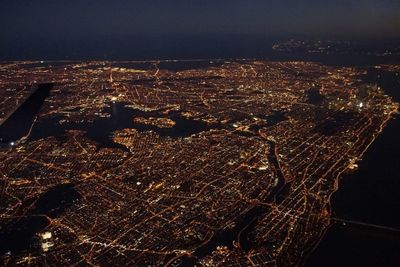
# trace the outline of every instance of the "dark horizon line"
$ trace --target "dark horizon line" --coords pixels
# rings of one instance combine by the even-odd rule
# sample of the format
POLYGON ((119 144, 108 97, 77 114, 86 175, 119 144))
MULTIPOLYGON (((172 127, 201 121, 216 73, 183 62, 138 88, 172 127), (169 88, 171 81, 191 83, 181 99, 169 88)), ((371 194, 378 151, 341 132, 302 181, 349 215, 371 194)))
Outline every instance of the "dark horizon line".
MULTIPOLYGON (((272 50, 272 45, 278 42, 283 42, 292 39, 303 41, 316 40, 326 41, 328 40, 345 42, 373 49, 390 47, 400 48, 400 38, 352 40, 325 38, 301 38, 294 36, 281 37, 263 36, 256 36, 252 38, 242 38, 236 35, 213 35, 207 35, 205 39, 198 35, 184 36, 164 35, 141 37, 129 37, 123 36, 116 38, 101 36, 93 38, 86 38, 71 40, 66 37, 50 41, 39 36, 35 36, 31 39, 25 36, 21 36, 19 41, 12 40, 0 41, 0 61, 13 61, 70 60, 74 61, 87 60, 135 60, 144 61, 166 59, 172 60, 193 59, 236 59, 240 58, 263 59, 275 59, 278 53, 272 50)), ((295 58, 313 57, 313 55, 301 54, 293 55, 283 54, 287 59, 291 56, 295 58)))

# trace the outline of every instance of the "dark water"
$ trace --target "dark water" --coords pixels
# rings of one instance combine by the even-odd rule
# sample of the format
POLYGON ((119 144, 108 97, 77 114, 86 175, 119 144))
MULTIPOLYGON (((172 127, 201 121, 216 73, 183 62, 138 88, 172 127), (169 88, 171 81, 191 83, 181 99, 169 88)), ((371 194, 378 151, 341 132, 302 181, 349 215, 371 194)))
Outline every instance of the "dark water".
POLYGON ((375 231, 368 228, 353 226, 345 226, 337 224, 330 228, 317 249, 311 257, 307 260, 306 266, 315 267, 342 267, 374 266, 395 267, 399 266, 400 261, 399 256, 400 247, 399 234, 395 234, 380 230, 375 231))
POLYGON ((210 240, 198 248, 196 250, 193 254, 196 257, 201 259, 206 256, 211 254, 218 246, 225 246, 229 248, 229 249, 233 249, 233 242, 238 242, 243 250, 248 251, 256 245, 249 237, 251 230, 255 227, 260 216, 262 216, 267 210, 267 208, 263 206, 255 206, 245 213, 242 218, 239 219, 234 228, 231 229, 229 228, 218 231, 210 238, 210 240))
POLYGON ((64 134, 66 130, 76 129, 85 131, 87 136, 92 140, 97 142, 102 146, 115 147, 119 145, 113 143, 110 137, 114 131, 126 128, 133 128, 139 131, 153 131, 164 137, 170 137, 174 138, 185 137, 215 128, 220 128, 220 125, 211 125, 202 121, 190 119, 183 117, 177 112, 172 112, 168 115, 162 114, 161 111, 153 111, 147 112, 125 106, 125 103, 112 103, 103 111, 110 114, 110 117, 97 119, 92 122, 78 123, 68 123, 60 124, 61 117, 54 117, 42 120, 37 123, 33 129, 30 140, 35 140, 50 136, 60 137, 64 134), (136 123, 132 120, 136 117, 166 117, 174 120, 176 124, 170 128, 160 128, 153 125, 148 125, 136 123))
POLYGON ((0 141, 6 143, 18 140, 24 136, 27 135, 36 115, 39 111, 47 96, 48 96, 53 85, 51 84, 40 84, 37 89, 31 89, 35 91, 3 124, 0 128, 0 141))
MULTIPOLYGON (((398 116, 392 120, 381 134, 370 147, 359 164, 359 170, 353 174, 345 176, 341 181, 339 189, 332 197, 333 216, 337 217, 400 229, 400 144, 399 140, 400 132, 400 117, 398 116)), ((335 225, 329 229, 319 245, 306 262, 305 266, 400 266, 400 237, 399 233, 365 227, 356 226, 347 224, 346 226, 340 225, 335 225)), ((377 81, 384 89, 390 95, 398 102, 400 101, 400 77, 393 73, 372 70, 366 78, 371 82, 377 81)))
POLYGON ((249 130, 255 133, 257 133, 260 129, 273 126, 283 121, 288 120, 287 113, 285 110, 274 110, 271 114, 267 115, 263 114, 257 114, 257 118, 258 117, 262 119, 259 123, 251 125, 249 128, 249 130))
POLYGON ((36 233, 42 231, 49 223, 46 217, 42 216, 35 216, 27 216, 11 222, 5 225, 1 225, 0 234, 0 258, 6 253, 10 252, 13 254, 17 254, 24 251, 29 249, 33 249, 35 242, 36 233))
POLYGON ((174 71, 181 71, 194 69, 198 69, 212 67, 218 67, 222 65, 223 65, 224 61, 217 61, 201 60, 198 60, 194 61, 177 61, 161 62, 158 66, 159 69, 174 71))
MULTIPOLYGON (((400 131, 400 123, 398 119, 391 122, 384 132, 370 148, 364 159, 360 164, 360 170, 355 174, 342 180, 340 190, 334 195, 333 202, 334 213, 337 217, 346 218, 372 223, 396 227, 400 227, 399 193, 400 189, 399 179, 395 179, 400 172, 399 159, 400 144, 398 138, 400 131)), ((400 261, 396 253, 399 249, 399 237, 376 230, 336 225, 329 229, 317 250, 311 256, 307 262, 306 266, 361 266, 375 266, 379 263, 384 266, 390 266, 400 261)), ((127 107, 122 103, 112 103, 105 111, 112 115, 108 118, 100 118, 91 123, 71 123, 59 124, 60 117, 55 117, 39 121, 35 126, 30 137, 33 140, 49 136, 62 136, 68 129, 77 129, 86 131, 89 138, 104 146, 115 146, 109 137, 113 131, 125 128, 133 128, 143 131, 153 130, 162 136, 175 138, 184 137, 214 128, 219 128, 219 125, 209 125, 203 122, 184 118, 177 111, 167 115, 177 124, 171 128, 160 128, 150 125, 137 124, 133 122, 133 117, 161 117, 166 116, 159 111, 145 112, 127 107)), ((43 217, 34 214, 46 214, 52 217, 57 216, 71 203, 67 196, 74 200, 79 198, 75 190, 68 187, 51 189, 40 197, 35 210, 32 214, 0 229, 0 255, 8 251, 15 253, 29 248, 34 244, 32 240, 37 232, 42 231, 49 222, 43 217)), ((246 229, 253 227, 258 217, 265 211, 255 206, 238 224, 235 229, 222 230, 214 235, 210 242, 196 251, 195 256, 201 257, 208 254, 218 245, 226 245, 231 248, 233 240, 239 241, 242 247, 247 249, 253 246, 246 236, 246 229), (240 230, 244 230, 242 236, 238 236, 240 230)), ((44 95, 36 100, 34 104, 25 106, 25 116, 16 116, 17 120, 22 118, 21 125, 30 125, 33 119, 33 115, 38 112, 45 97, 44 91, 41 91, 44 95)), ((385 89, 399 101, 399 92, 394 90, 399 87, 398 80, 393 74, 385 73, 379 81, 385 89)), ((270 121, 280 121, 286 119, 280 112, 271 116, 270 121)), ((18 134, 18 129, 10 140, 17 140, 21 133, 26 133, 26 127, 18 134)), ((16 127, 21 123, 17 122, 8 127, 16 127)), ((181 65, 177 69, 186 67, 181 65)), ((371 74, 371 80, 375 74, 371 74)))
MULTIPOLYGON (((81 198, 81 196, 75 189, 73 184, 63 184, 52 187, 40 195, 37 200, 34 200, 34 208, 31 209, 26 216, 6 222, 4 225, 0 225, 0 257, 9 252, 13 254, 17 254, 24 251, 37 249, 37 236, 36 234, 42 231, 48 226, 49 222, 45 215, 51 218, 56 218, 64 212, 66 208, 68 208, 81 198)), ((27 206, 33 201, 29 199, 23 206, 27 206)))
MULTIPOLYGON (((360 54, 359 49, 351 51, 345 54, 337 53, 325 55, 295 52, 289 53, 277 52, 272 49, 273 44, 293 38, 301 40, 313 38, 309 36, 281 35, 277 36, 257 35, 247 34, 243 35, 229 34, 176 34, 170 33, 166 34, 151 34, 128 36, 109 36, 105 35, 73 39, 61 36, 57 38, 43 42, 43 38, 36 36, 25 37, 21 36, 10 40, 4 37, 0 45, 0 59, 5 60, 63 60, 130 60, 175 59, 250 58, 284 61, 288 60, 315 61, 338 65, 346 64, 351 65, 367 65, 392 62, 400 60, 399 56, 378 57, 364 53, 360 54)), ((374 42, 377 47, 371 50, 380 49, 384 40, 379 39, 379 42, 374 42)), ((385 41, 398 44, 398 39, 385 41)), ((373 40, 363 40, 368 42, 373 40)))
POLYGON ((68 64, 75 64, 82 63, 79 61, 41 61, 43 62, 28 63, 24 63, 20 64, 21 67, 26 68, 33 68, 44 67, 48 68, 55 67, 63 67, 68 64))
MULTIPOLYGON (((185 257, 177 259, 175 263, 179 266, 194 266, 195 258, 200 259, 210 254, 219 246, 225 246, 232 250, 235 242, 237 242, 244 251, 247 252, 258 245, 251 236, 251 232, 257 224, 260 217, 264 215, 269 210, 266 206, 256 205, 250 209, 240 218, 238 220, 235 226, 231 228, 222 229, 214 233, 212 237, 206 242, 195 250, 193 254, 194 257, 185 257)), ((279 196, 285 184, 284 176, 280 170, 278 161, 275 154, 275 142, 268 141, 270 148, 268 159, 274 166, 276 170, 276 174, 278 179, 278 183, 274 190, 265 199, 266 202, 274 202, 279 196)), ((261 245, 266 246, 271 246, 275 244, 271 241, 261 245)))

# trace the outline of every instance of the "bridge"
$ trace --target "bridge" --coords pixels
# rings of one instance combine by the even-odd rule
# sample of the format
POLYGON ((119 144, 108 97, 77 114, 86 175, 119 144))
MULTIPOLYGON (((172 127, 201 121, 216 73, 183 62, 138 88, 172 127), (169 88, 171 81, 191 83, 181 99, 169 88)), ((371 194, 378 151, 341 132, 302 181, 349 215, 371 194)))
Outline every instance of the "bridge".
POLYGON ((334 217, 330 219, 332 220, 330 221, 335 222, 346 224, 358 226, 361 226, 370 228, 374 228, 374 229, 387 231, 395 233, 400 234, 400 229, 392 227, 385 226, 374 224, 358 221, 354 220, 339 218, 334 217))

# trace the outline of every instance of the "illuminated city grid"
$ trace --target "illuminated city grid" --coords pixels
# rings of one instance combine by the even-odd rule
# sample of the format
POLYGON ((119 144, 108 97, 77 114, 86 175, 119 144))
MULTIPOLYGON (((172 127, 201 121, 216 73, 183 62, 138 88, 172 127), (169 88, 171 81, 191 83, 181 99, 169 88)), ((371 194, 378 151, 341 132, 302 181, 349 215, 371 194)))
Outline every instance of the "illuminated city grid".
MULTIPOLYGON (((31 89, 41 83, 52 83, 53 87, 26 136, 0 149, 0 225, 10 228, 22 220, 36 218, 43 224, 33 236, 33 245, 20 252, 6 251, 1 257, 1 265, 81 266, 86 265, 121 266, 178 266, 196 264, 207 266, 292 266, 300 263, 319 240, 330 223, 330 196, 337 190, 339 177, 346 172, 356 171, 358 162, 368 147, 383 129, 399 106, 376 85, 363 82, 365 70, 351 67, 336 67, 304 62, 271 62, 240 60, 229 61, 211 61, 89 62, 33 62, 1 63, 0 68, 0 120, 4 121, 12 110, 26 99, 31 89), (107 135, 109 142, 101 143, 84 129, 101 120, 106 121, 119 116, 112 111, 123 108, 137 114, 128 120, 136 127, 116 128, 107 135), (48 121, 54 122, 65 131, 55 137, 51 131, 35 135, 36 129, 48 121), (58 193, 59 205, 45 209, 41 207, 52 190, 58 193)), ((396 66, 385 65, 379 67, 400 69, 396 66)))

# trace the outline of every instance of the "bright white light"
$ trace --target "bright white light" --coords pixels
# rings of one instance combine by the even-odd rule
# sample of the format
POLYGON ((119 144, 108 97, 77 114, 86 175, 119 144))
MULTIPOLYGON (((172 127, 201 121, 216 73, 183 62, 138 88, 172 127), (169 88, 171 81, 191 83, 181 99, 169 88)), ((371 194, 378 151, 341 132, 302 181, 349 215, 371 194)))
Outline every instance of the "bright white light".
POLYGON ((46 240, 44 239, 50 239, 52 237, 52 233, 50 232, 46 232, 42 234, 41 235, 42 239, 46 240))
POLYGON ((10 145, 13 146, 15 145, 15 142, 10 142, 10 145))
POLYGON ((361 102, 359 105, 360 109, 361 108, 363 107, 363 103, 361 102))

